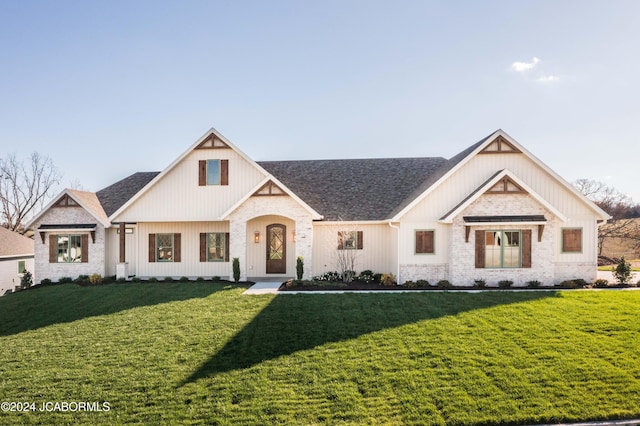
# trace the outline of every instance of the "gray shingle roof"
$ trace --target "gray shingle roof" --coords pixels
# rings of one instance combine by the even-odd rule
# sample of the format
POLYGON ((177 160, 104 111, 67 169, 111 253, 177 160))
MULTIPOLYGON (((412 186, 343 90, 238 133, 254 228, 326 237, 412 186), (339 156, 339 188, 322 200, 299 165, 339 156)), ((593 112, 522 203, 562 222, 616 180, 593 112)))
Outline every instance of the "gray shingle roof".
POLYGON ((393 210, 429 177, 443 166, 448 161, 440 157, 429 157, 425 158, 404 158, 328 160, 284 161, 257 162, 278 179, 327 220, 380 220, 388 218, 393 210))
POLYGON ((161 172, 137 172, 97 192, 96 194, 107 216, 111 216, 116 211, 137 193, 161 172))

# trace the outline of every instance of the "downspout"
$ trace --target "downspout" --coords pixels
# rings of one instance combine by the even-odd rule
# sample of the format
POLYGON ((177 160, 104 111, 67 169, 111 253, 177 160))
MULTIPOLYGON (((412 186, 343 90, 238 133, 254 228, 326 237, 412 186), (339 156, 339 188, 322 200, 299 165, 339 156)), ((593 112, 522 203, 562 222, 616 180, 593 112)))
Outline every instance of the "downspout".
POLYGON ((400 244, 400 234, 399 232, 400 230, 399 226, 396 226, 391 223, 393 222, 388 222, 388 225, 392 228, 396 230, 397 234, 397 247, 396 251, 397 259, 397 271, 396 275, 398 283, 399 285, 400 283, 400 249, 401 245, 400 244))

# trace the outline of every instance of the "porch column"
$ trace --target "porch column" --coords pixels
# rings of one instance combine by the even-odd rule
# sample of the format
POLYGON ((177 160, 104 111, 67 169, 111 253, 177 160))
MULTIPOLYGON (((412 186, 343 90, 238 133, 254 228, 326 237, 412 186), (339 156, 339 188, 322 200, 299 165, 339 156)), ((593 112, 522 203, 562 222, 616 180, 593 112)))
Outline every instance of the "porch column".
POLYGON ((312 248, 313 244, 313 232, 312 221, 310 217, 306 217, 302 218, 297 218, 296 223, 296 241, 295 245, 296 257, 302 256, 304 263, 304 270, 303 279, 308 280, 313 276, 312 254, 313 254, 312 248))
POLYGON ((230 218, 229 224, 230 240, 229 249, 230 253, 229 260, 229 280, 233 281, 233 258, 237 257, 239 259, 240 267, 240 281, 247 281, 247 267, 246 263, 247 259, 246 255, 247 233, 247 225, 245 220, 234 218, 230 218))
POLYGON ((128 265, 126 262, 126 248, 125 244, 126 232, 126 226, 125 222, 119 222, 119 262, 116 266, 116 279, 125 279, 129 278, 128 265))
POLYGON ((125 224, 126 223, 122 222, 119 225, 119 262, 121 263, 125 263, 126 261, 126 255, 125 257, 126 250, 125 241, 126 233, 126 229, 125 224))

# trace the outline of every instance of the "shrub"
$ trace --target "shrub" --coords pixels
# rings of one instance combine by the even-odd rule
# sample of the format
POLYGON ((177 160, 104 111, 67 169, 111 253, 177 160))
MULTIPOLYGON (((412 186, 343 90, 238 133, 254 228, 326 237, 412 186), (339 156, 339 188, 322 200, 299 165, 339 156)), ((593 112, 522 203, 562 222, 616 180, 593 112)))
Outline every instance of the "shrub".
POLYGON ((138 277, 133 277, 131 280, 131 282, 137 283, 141 282, 141 279, 138 277))
POLYGON ((394 286, 397 284, 395 276, 391 273, 386 273, 382 275, 380 279, 381 284, 385 286, 394 286))
POLYGON ((596 279, 593 284, 594 287, 599 288, 607 288, 609 284, 608 280, 604 279, 596 279))
POLYGON ((298 256, 296 260, 296 272, 297 280, 302 280, 304 272, 304 261, 302 256, 298 256))
POLYGON ((89 278, 89 282, 93 285, 98 285, 103 283, 103 279, 101 275, 96 273, 93 273, 89 278))
POLYGON ((417 279, 416 283, 418 287, 423 288, 429 287, 430 285, 429 281, 422 279, 418 280, 417 279))
POLYGON ((87 275, 80 275, 75 279, 73 281, 74 283, 79 284, 88 284, 89 282, 89 276, 87 275))
POLYGON ((355 278, 357 275, 355 271, 351 270, 345 270, 342 275, 342 281, 346 283, 352 282, 355 278))
POLYGON ((438 280, 437 286, 438 288, 443 289, 449 289, 453 287, 449 280, 444 279, 439 281, 438 280))
POLYGON ((126 283, 126 278, 122 277, 120 278, 119 278, 115 281, 118 283, 126 283))
POLYGON ((578 278, 573 280, 579 288, 584 288, 588 286, 589 284, 587 281, 581 278, 578 278))
POLYGON ((513 281, 511 280, 501 280, 498 282, 498 286, 501 288, 509 288, 513 285, 513 281))
POLYGON ((233 274, 233 278, 236 283, 239 282, 240 278, 240 265, 239 258, 235 257, 234 256, 232 263, 233 274))
POLYGON ((483 279, 478 279, 474 280, 474 283, 477 288, 485 288, 486 286, 486 281, 483 279))
POLYGON ((532 288, 537 288, 541 286, 541 282, 537 280, 532 280, 527 282, 527 287, 532 288))
POLYGON ((375 281, 375 277, 374 273, 370 270, 364 270, 359 274, 358 279, 359 281, 367 283, 370 283, 375 281))
POLYGON ((148 279, 148 282, 151 283, 157 283, 158 281, 159 280, 155 277, 152 277, 148 279))
POLYGON ((313 277, 313 281, 335 282, 341 281, 341 277, 339 273, 334 271, 330 271, 325 273, 318 276, 313 277))
POLYGON ((202 277, 197 277, 195 281, 198 282, 203 282, 206 280, 202 277))
POLYGON ((72 283, 73 281, 74 280, 70 277, 61 277, 58 281, 58 283, 62 284, 67 283, 72 283))
POLYGON ((181 277, 180 277, 179 281, 182 282, 189 282, 189 278, 187 276, 183 276, 181 277))
POLYGON ((404 283, 404 286, 408 288, 416 288, 418 287, 416 282, 410 280, 404 283))
POLYGON ((221 281, 221 277, 219 276, 212 276, 211 281, 214 282, 219 282, 221 281))
POLYGON ((41 281, 41 285, 50 285, 52 283, 51 279, 46 278, 42 280, 41 281))
POLYGON ((21 278, 21 287, 24 288, 28 288, 32 286, 33 284, 33 278, 31 272, 25 269, 22 277, 21 278))
POLYGON ((165 282, 170 283, 174 281, 174 280, 171 276, 168 276, 164 277, 162 281, 165 282))
POLYGON ((630 263, 625 260, 624 255, 618 264, 615 268, 612 268, 613 275, 617 282, 622 285, 626 284, 630 281, 632 273, 631 267, 630 263))
POLYGON ((573 289, 578 288, 578 284, 573 280, 565 280, 560 283, 560 287, 569 289, 573 289))

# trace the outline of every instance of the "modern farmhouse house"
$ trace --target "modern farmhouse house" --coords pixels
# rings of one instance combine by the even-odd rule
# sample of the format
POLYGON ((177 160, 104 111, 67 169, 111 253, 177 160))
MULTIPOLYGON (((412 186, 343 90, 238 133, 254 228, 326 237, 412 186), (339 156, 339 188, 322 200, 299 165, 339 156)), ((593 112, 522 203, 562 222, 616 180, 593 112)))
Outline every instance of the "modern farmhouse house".
POLYGON ((27 225, 35 232, 35 281, 94 274, 123 277, 231 277, 233 257, 239 259, 242 279, 295 277, 296 257, 304 258, 305 278, 339 269, 337 263, 347 255, 356 271, 392 272, 400 283, 424 278, 432 282, 446 278, 455 285, 473 285, 475 279, 484 279, 490 285, 509 278, 518 286, 535 279, 547 285, 574 278, 595 279, 597 261, 596 242, 598 225, 610 217, 501 129, 495 132, 451 158, 401 158, 256 162, 212 128, 162 172, 137 173, 95 193, 66 189, 27 225))

